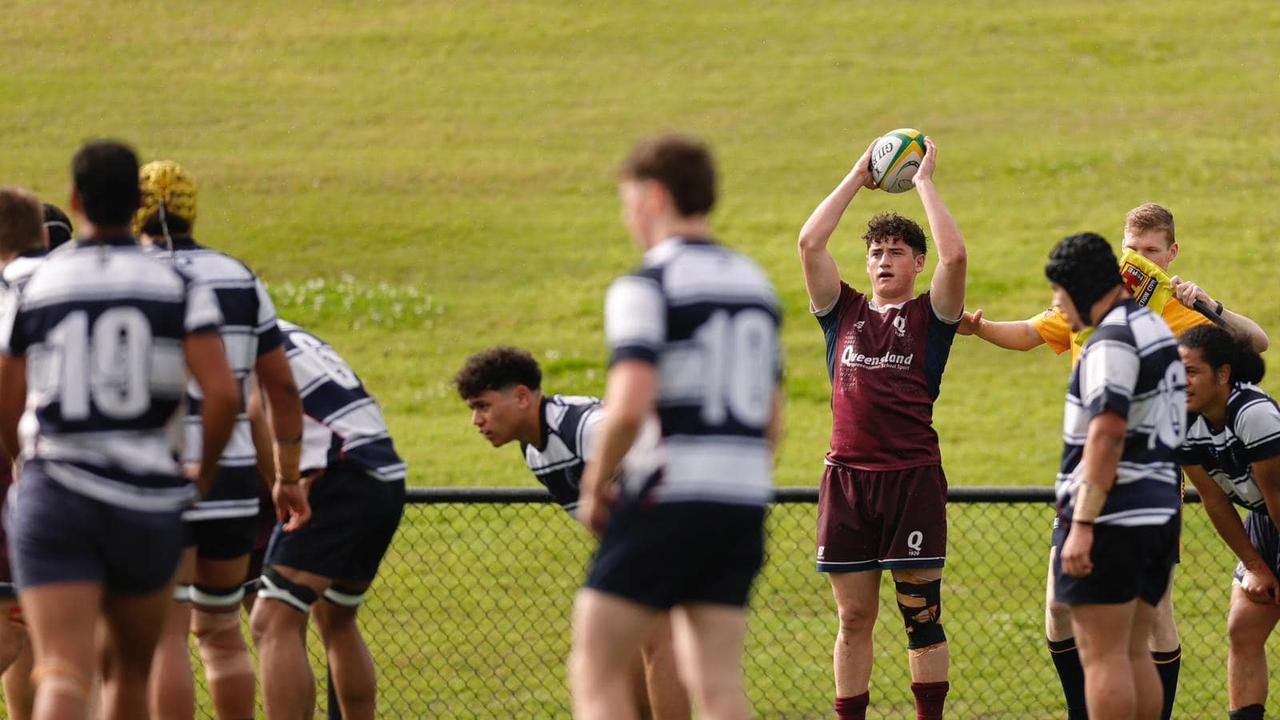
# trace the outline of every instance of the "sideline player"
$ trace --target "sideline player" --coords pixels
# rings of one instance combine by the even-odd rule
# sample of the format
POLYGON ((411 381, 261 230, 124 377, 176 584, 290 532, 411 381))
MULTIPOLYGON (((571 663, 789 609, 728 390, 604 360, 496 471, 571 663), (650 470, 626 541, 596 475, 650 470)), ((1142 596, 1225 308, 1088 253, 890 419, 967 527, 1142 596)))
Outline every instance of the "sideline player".
MULTIPOLYGON (((29 681, 31 666, 31 649, 13 581, 5 528, 0 522, 0 673, 3 673, 6 709, 14 720, 24 720, 30 717, 34 690, 29 681)), ((40 202, 30 192, 17 188, 0 188, 0 264, 4 265, 0 279, 0 293, 6 294, 18 292, 45 252, 47 230, 43 229, 43 216, 40 202)), ((4 512, 12 479, 12 459, 0 451, 0 513, 4 512)))
POLYGON ((948 688, 949 649, 941 621, 941 582, 946 553, 946 482, 932 412, 964 301, 967 257, 961 232, 932 182, 938 148, 926 137, 927 152, 914 178, 940 257, 928 292, 913 297, 916 278, 926 267, 926 238, 918 224, 892 212, 872 217, 864 237, 871 298, 844 283, 827 243, 859 189, 875 189, 869 169, 870 146, 834 191, 816 208, 800 232, 799 248, 811 310, 823 328, 832 394, 833 433, 820 490, 816 569, 828 574, 838 609, 839 629, 834 649, 835 707, 838 718, 862 720, 867 712, 873 653, 872 632, 876 618, 882 569, 891 570, 907 634, 909 662, 918 718, 941 718, 948 688))
MULTIPOLYGON (((194 717, 194 688, 187 637, 194 632, 205 669, 210 695, 217 717, 228 720, 253 717, 255 676, 251 656, 240 625, 240 605, 258 526, 260 476, 247 413, 240 413, 220 463, 218 478, 209 494, 184 514, 188 533, 173 608, 157 654, 151 710, 160 717, 177 719, 194 717)), ((161 255, 181 271, 213 289, 223 317, 222 335, 227 359, 241 388, 241 398, 247 398, 252 375, 259 383, 271 412, 280 455, 278 488, 285 510, 305 523, 306 497, 297 483, 302 434, 301 400, 284 352, 274 306, 257 276, 237 259, 198 244, 192 235, 196 218, 196 183, 178 163, 161 160, 140 168, 141 205, 133 222, 143 244, 166 252, 161 255)), ((188 390, 184 461, 190 468, 200 455, 200 394, 194 384, 188 390)))
MULTIPOLYGON (((541 389, 542 372, 534 358, 526 351, 509 347, 494 347, 469 358, 454 380, 459 394, 472 411, 472 422, 495 448, 518 440, 527 466, 571 517, 578 505, 581 476, 585 462, 590 456, 604 413, 596 397, 558 395, 544 396, 541 389)), ((637 695, 642 717, 650 715, 657 720, 677 720, 691 717, 687 693, 679 684, 668 618, 664 617, 641 651, 637 695)))
POLYGON ((35 652, 35 718, 83 717, 93 681, 99 620, 105 619, 104 711, 107 718, 137 717, 146 704, 148 676, 181 551, 181 510, 193 500, 197 489, 180 473, 168 428, 178 415, 188 371, 203 390, 204 453, 195 477, 202 491, 211 486, 240 401, 217 333, 221 318, 212 291, 141 251, 128 226, 138 205, 137 160, 131 148, 101 140, 82 147, 73 160, 72 210, 78 214, 85 238, 38 266, 16 302, 10 302, 0 326, 0 439, 6 451, 23 459, 10 525, 15 573, 35 652), (20 438, 19 419, 28 408, 35 422, 23 421, 20 438))
POLYGON ((716 199, 716 174, 710 152, 701 141, 680 136, 664 136, 638 144, 620 169, 620 190, 625 224, 645 257, 641 268, 614 281, 605 303, 606 336, 611 350, 604 417, 582 477, 578 515, 589 528, 603 534, 585 584, 575 600, 570 675, 575 717, 586 720, 635 718, 631 668, 635 655, 669 611, 679 674, 696 701, 700 717, 716 720, 747 718, 752 711, 743 686, 742 663, 748 596, 763 559, 765 506, 772 494, 773 447, 778 438, 781 408, 780 312, 772 285, 755 262, 712 241, 708 217, 716 199), (626 456, 643 429, 661 436, 661 449, 626 456), (621 485, 612 480, 622 468, 621 485))
POLYGON ((303 485, 311 500, 311 521, 300 527, 281 521, 273 533, 250 622, 262 669, 263 705, 268 718, 311 718, 314 714, 316 685, 304 643, 308 616, 313 614, 324 645, 343 719, 370 720, 376 715, 376 681, 372 659, 357 624, 357 612, 399 525, 404 506, 406 466, 396 452, 380 408, 351 367, 331 346, 296 325, 280 320, 289 365, 301 391, 305 418, 302 459, 303 485))
POLYGON ((1179 350, 1187 372, 1188 431, 1178 459, 1200 494, 1205 510, 1221 537, 1241 561, 1235 570, 1228 624, 1230 645, 1227 667, 1230 720, 1263 720, 1267 688, 1266 641, 1280 619, 1280 504, 1280 409, 1269 395, 1253 384, 1261 381, 1265 370, 1262 359, 1251 348, 1218 327, 1196 327, 1179 336, 1179 350), (1250 511, 1243 524, 1232 503, 1250 511))
POLYGON ((1095 327, 1073 371, 1065 407, 1063 460, 1056 484, 1060 522, 1055 543, 1061 550, 1053 565, 1056 601, 1068 605, 1085 675, 1086 704, 1091 718, 1153 720, 1161 715, 1161 684, 1147 646, 1156 606, 1166 592, 1177 553, 1181 498, 1175 454, 1185 435, 1186 375, 1168 326, 1148 309, 1137 305, 1120 280, 1117 260, 1106 240, 1097 234, 1085 233, 1064 238, 1052 251, 1045 272, 1053 287, 1055 306, 1062 310, 1074 332, 1095 327))
MULTIPOLYGON (((1073 366, 1082 348, 1060 310, 1051 308, 1028 320, 996 322, 982 318, 982 309, 966 314, 957 334, 975 335, 999 347, 1026 351, 1045 343, 1059 354, 1071 349, 1073 366)), ((1070 720, 1085 719, 1084 677, 1067 608, 1053 601, 1052 564, 1057 548, 1051 547, 1046 592, 1046 635, 1048 648, 1063 688, 1070 720)), ((1172 213, 1160 205, 1149 203, 1133 208, 1125 218, 1123 248, 1140 254, 1167 272, 1180 251, 1172 213)), ((1226 309, 1196 284, 1173 275, 1176 302, 1166 303, 1161 315, 1176 336, 1190 328, 1211 323, 1207 317, 1190 308, 1198 298, 1218 310, 1235 333, 1247 337, 1256 352, 1265 351, 1270 340, 1256 321, 1226 309)), ((1172 714, 1180 671, 1182 651, 1173 608, 1172 590, 1158 605, 1149 646, 1161 678, 1163 694, 1162 719, 1168 720, 1172 714)))
POLYGON ((58 207, 49 203, 43 203, 43 212, 47 251, 53 251, 64 245, 74 237, 74 231, 71 219, 58 207))

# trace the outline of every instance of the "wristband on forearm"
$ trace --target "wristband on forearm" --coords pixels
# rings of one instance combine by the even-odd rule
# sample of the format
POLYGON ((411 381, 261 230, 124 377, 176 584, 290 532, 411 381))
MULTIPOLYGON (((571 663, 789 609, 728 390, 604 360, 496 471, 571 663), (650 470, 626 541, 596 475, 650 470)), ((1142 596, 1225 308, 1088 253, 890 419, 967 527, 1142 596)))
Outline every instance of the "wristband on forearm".
POLYGON ((1216 307, 1215 312, 1220 316, 1222 316, 1225 310, 1224 305, 1221 301, 1216 301, 1216 307))
POLYGON ((276 440, 276 458, 277 474, 276 481, 281 484, 290 485, 299 483, 299 474, 302 446, 302 439, 300 435, 297 439, 276 440))
POLYGON ((1094 525, 1106 502, 1108 493, 1088 482, 1081 482, 1076 493, 1075 506, 1072 513, 1072 522, 1089 525, 1094 525))

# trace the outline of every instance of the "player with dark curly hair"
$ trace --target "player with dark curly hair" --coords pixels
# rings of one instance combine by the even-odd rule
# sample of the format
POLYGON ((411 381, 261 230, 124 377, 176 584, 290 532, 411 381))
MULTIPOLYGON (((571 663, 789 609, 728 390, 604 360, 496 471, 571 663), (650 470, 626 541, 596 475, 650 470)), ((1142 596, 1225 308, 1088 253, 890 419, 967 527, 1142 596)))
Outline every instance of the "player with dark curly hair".
POLYGON ((1266 643, 1280 618, 1280 477, 1280 405, 1257 385, 1266 371, 1261 357, 1241 338, 1214 326, 1199 326, 1179 336, 1179 349, 1187 374, 1188 431, 1177 458, 1201 495, 1204 508, 1219 534, 1240 561, 1235 571, 1228 618, 1229 648, 1227 666, 1228 695, 1231 720, 1262 720, 1267 691, 1266 643), (1249 510, 1243 523, 1234 505, 1249 510))
POLYGON ((833 433, 820 490, 816 569, 828 574, 838 609, 839 627, 834 654, 837 717, 860 720, 866 715, 880 580, 884 568, 892 572, 907 634, 909 659, 918 719, 941 718, 948 686, 949 650, 941 619, 941 577, 946 554, 946 482, 932 414, 957 324, 963 312, 967 258, 962 234, 933 184, 937 147, 926 137, 926 155, 914 178, 940 257, 929 291, 915 296, 915 279, 926 269, 926 235, 915 222, 892 212, 873 217, 864 236, 870 296, 844 283, 827 243, 859 189, 876 189, 870 170, 871 146, 835 190, 814 211, 800 232, 799 251, 812 310, 826 337, 826 362, 832 386, 833 433))
MULTIPOLYGON (((598 398, 544 393, 541 386, 542 372, 536 360, 527 350, 501 345, 470 356, 454 379, 458 394, 471 410, 471 422, 494 448, 517 441, 527 468, 571 517, 577 510, 583 468, 593 449, 605 413, 598 398)), ((634 683, 640 715, 655 720, 680 720, 690 718, 689 701, 677 675, 669 620, 664 618, 642 647, 635 664, 634 683)))

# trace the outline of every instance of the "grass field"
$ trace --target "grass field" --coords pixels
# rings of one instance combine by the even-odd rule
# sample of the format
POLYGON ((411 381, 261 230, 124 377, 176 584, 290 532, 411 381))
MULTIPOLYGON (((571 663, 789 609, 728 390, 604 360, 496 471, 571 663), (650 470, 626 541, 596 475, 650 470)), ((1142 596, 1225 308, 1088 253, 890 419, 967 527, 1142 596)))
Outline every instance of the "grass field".
MULTIPOLYGON (((59 203, 67 196, 69 158, 82 139, 106 135, 134 141, 144 158, 178 159, 202 180, 197 238, 246 259, 268 281, 283 315, 323 335, 350 360, 382 402, 415 484, 427 486, 528 485, 514 450, 493 452, 471 427, 449 380, 467 354, 496 343, 523 344, 543 359, 548 391, 600 393, 603 388, 602 296, 609 281, 638 260, 619 221, 612 175, 635 138, 673 128, 699 133, 714 145, 722 171, 722 203, 713 220, 721 240, 760 259, 779 289, 786 310, 787 436, 777 470, 782 485, 815 485, 831 425, 820 331, 808 316, 794 242, 801 223, 875 135, 908 124, 930 133, 941 149, 937 182, 970 247, 969 305, 998 320, 1028 317, 1049 302, 1042 261, 1057 237, 1088 228, 1118 241, 1124 212, 1143 201, 1159 201, 1174 210, 1183 251, 1173 268, 1280 338, 1273 272, 1280 258, 1278 45, 1280 6, 1268 2, 1124 4, 1074 0, 1059 3, 921 2, 902 6, 846 3, 344 2, 101 3, 17 0, 0 23, 0 184, 23 184, 59 203)), ((956 340, 935 417, 952 485, 1048 485, 1056 468, 1067 361, 1042 348, 1021 357, 967 338, 956 340)), ((860 227, 873 212, 891 208, 923 221, 915 196, 860 195, 833 243, 846 278, 862 284, 860 227)), ((1280 372, 1263 386, 1280 391, 1280 372)))

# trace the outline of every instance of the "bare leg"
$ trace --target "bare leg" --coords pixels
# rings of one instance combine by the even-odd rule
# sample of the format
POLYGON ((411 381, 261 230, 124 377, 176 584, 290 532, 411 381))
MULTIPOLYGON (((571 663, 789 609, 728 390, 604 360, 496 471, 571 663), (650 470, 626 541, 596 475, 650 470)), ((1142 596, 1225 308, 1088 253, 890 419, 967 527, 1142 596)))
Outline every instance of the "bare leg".
POLYGON ((654 720, 690 720, 691 712, 688 693, 680 680, 672 637, 671 621, 669 616, 663 616, 642 649, 645 684, 647 688, 648 700, 654 720))
POLYGON ((836 697, 852 697, 867 692, 873 663, 872 631, 878 614, 881 571, 877 569, 859 572, 828 574, 837 606, 839 625, 833 656, 836 697))
MULTIPOLYGON (((1071 606, 1073 624, 1086 677, 1086 692, 1089 717, 1105 720, 1130 720, 1136 717, 1137 702, 1135 677, 1131 649, 1134 632, 1137 600, 1115 605, 1083 604, 1071 606)), ((1155 673, 1148 656, 1143 664, 1155 673)), ((1146 635, 1142 634, 1140 642, 1144 653, 1146 635)))
POLYGON ((1268 682, 1267 674, 1266 641, 1280 619, 1280 606, 1257 603, 1249 599, 1238 585, 1233 585, 1228 623, 1230 645, 1227 668, 1229 701, 1229 707, 1234 710, 1256 704, 1265 704, 1268 682))
POLYGON ((588 589, 580 590, 574 604, 573 627, 573 641, 569 669, 575 718, 579 720, 634 720, 637 716, 632 700, 634 693, 630 669, 633 659, 658 622, 661 614, 657 610, 611 595, 588 589))
POLYGON ((107 636, 105 644, 112 671, 103 684, 103 717, 109 720, 124 720, 132 718, 145 717, 148 697, 148 683, 157 645, 165 626, 165 618, 172 604, 173 583, 148 595, 108 596, 104 603, 107 636))
POLYGON ((17 657, 3 674, 3 682, 6 707, 11 720, 31 720, 35 697, 35 689, 31 682, 31 675, 34 665, 32 648, 26 630, 22 629, 22 647, 17 657))
POLYGON ((1046 580, 1046 600, 1045 631, 1047 639, 1052 642, 1056 642, 1072 638, 1074 634, 1069 606, 1055 601, 1055 584, 1053 568, 1053 560, 1057 549, 1051 547, 1046 580))
POLYGON ((1151 652, 1170 652, 1177 649, 1180 645, 1180 637, 1174 615, 1173 590, 1173 583, 1177 565, 1170 571, 1169 588, 1165 595, 1155 607, 1155 611, 1149 639, 1148 647, 1151 652))
POLYGON ((751 715, 751 708, 745 692, 742 665, 746 628, 746 611, 742 608, 727 605, 694 604, 675 608, 671 613, 673 638, 678 659, 677 665, 685 682, 697 699, 701 717, 710 720, 747 720, 751 715))
POLYGON ((372 658, 357 623, 357 608, 342 606, 320 599, 313 608, 312 613, 325 646, 331 675, 343 716, 347 720, 372 720, 376 715, 376 676, 372 658))
MULTIPOLYGON (((239 616, 239 603, 217 606, 195 602, 193 606, 192 627, 204 666, 211 700, 217 717, 223 720, 248 720, 255 714, 255 678, 251 655, 242 631, 239 616)), ((229 560, 197 559, 196 564, 196 584, 204 587, 225 588, 239 588, 246 579, 248 568, 248 555, 229 560)))
MULTIPOLYGON (((191 720, 195 714, 195 685, 188 644, 192 610, 189 602, 173 599, 161 636, 156 648, 156 656, 153 662, 148 701, 151 714, 159 720, 191 720)), ((187 585, 194 581, 196 547, 184 548, 176 575, 178 585, 187 585)))
MULTIPOLYGON (((307 614, 280 599, 259 597, 255 604, 251 617, 251 630, 258 649, 262 675, 263 704, 267 717, 273 720, 309 720, 313 717, 316 698, 316 685, 306 648, 306 636, 307 614)), ((293 582, 310 588, 318 598, 331 582, 323 577, 291 568, 272 566, 276 571, 293 582)))
POLYGON ((85 716, 88 698, 95 669, 95 632, 103 596, 102 587, 95 583, 77 582, 36 586, 22 591, 20 598, 28 621, 34 650, 36 693, 33 717, 39 720, 79 720, 85 716))

